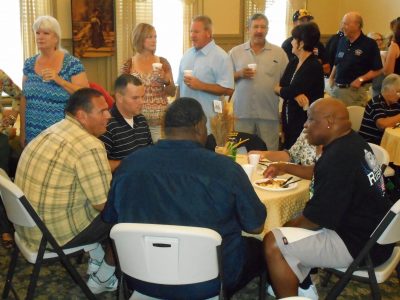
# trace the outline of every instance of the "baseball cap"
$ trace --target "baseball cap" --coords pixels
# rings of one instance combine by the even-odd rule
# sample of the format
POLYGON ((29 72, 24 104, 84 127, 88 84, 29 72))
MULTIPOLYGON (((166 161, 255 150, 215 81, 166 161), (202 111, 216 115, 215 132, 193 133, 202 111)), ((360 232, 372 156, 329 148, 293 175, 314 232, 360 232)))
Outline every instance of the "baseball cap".
POLYGON ((300 19, 304 18, 308 18, 308 20, 311 20, 315 18, 305 9, 298 9, 293 15, 293 22, 295 22, 299 20, 300 19))

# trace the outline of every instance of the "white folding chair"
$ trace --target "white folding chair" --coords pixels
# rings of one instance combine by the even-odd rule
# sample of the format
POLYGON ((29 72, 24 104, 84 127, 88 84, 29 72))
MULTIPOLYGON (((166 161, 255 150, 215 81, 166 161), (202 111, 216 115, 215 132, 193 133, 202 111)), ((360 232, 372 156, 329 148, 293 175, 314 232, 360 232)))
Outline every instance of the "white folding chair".
MULTIPOLYGON (((398 200, 391 208, 378 225, 372 234, 364 247, 348 268, 334 269, 326 269, 330 274, 333 273, 340 276, 340 279, 330 291, 326 299, 336 299, 352 278, 360 281, 369 283, 371 290, 373 299, 381 299, 378 283, 384 282, 392 273, 395 268, 400 282, 400 245, 395 246, 391 256, 386 262, 374 268, 370 257, 369 253, 373 246, 377 243, 384 245, 394 243, 400 241, 400 200, 398 200)), ((329 275, 325 280, 322 285, 325 285, 329 279, 329 275)))
POLYGON ((379 145, 371 143, 369 143, 369 145, 373 151, 374 154, 378 162, 381 166, 384 177, 391 177, 395 175, 395 173, 394 169, 389 166, 390 158, 388 153, 384 148, 379 145))
POLYGON ((352 129, 357 132, 359 131, 363 117, 365 109, 364 107, 360 106, 348 106, 347 108, 349 113, 349 117, 352 125, 352 129))
POLYGON ((14 233, 15 246, 12 252, 5 285, 3 291, 2 298, 6 300, 11 290, 17 300, 18 296, 12 285, 12 281, 16 266, 19 253, 20 251, 28 262, 34 265, 29 284, 27 294, 25 299, 33 299, 36 286, 40 270, 42 263, 48 260, 57 258, 62 264, 74 280, 79 286, 88 299, 97 299, 87 286, 85 282, 71 263, 68 257, 70 255, 76 255, 85 251, 89 251, 97 247, 98 243, 67 249, 62 249, 47 228, 28 201, 21 189, 14 184, 7 175, 4 170, 0 169, 0 194, 9 220, 15 225, 26 227, 38 227, 42 233, 42 237, 38 251, 33 250, 27 246, 23 239, 19 236, 17 232, 14 233), (47 251, 45 247, 49 245, 54 251, 47 251))
MULTIPOLYGON (((125 223, 121 223, 113 226, 110 235, 114 242, 122 274, 120 286, 123 289, 125 285, 123 281, 124 274, 143 282, 166 285, 181 285, 199 283, 220 277, 221 287, 218 296, 222 297, 223 289, 220 268, 220 246, 223 238, 215 231, 207 228, 168 225, 125 223)), ((120 290, 120 295, 126 295, 126 291, 120 290)), ((139 290, 138 292, 145 294, 139 290)))

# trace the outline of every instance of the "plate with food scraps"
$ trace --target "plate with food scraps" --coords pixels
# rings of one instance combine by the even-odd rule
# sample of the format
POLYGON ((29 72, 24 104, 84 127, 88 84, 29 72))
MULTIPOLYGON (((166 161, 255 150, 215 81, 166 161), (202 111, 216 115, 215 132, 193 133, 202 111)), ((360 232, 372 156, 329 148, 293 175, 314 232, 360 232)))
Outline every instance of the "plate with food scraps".
POLYGON ((293 183, 289 183, 286 187, 282 187, 282 184, 288 179, 286 178, 281 178, 275 177, 277 178, 270 179, 266 178, 257 180, 253 182, 253 185, 258 188, 263 190, 270 191, 286 191, 294 189, 298 186, 297 182, 293 183))

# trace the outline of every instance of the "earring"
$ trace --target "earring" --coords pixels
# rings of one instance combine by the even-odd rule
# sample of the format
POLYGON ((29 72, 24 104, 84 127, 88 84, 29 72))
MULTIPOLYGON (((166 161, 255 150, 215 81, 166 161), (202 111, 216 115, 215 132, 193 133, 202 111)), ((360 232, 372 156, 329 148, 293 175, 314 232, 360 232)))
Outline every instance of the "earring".
POLYGON ((326 127, 329 129, 330 129, 330 126, 326 127))

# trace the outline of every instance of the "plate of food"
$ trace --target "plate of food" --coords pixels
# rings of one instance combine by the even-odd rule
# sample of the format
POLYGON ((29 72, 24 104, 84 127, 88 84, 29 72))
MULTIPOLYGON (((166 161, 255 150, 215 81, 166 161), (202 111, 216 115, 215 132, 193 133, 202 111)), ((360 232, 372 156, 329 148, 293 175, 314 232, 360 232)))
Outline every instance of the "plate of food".
POLYGON ((257 180, 253 183, 255 187, 268 191, 286 191, 294 189, 298 186, 297 182, 290 183, 284 187, 282 187, 282 186, 287 179, 288 178, 281 178, 275 177, 277 178, 270 179, 266 178, 257 180))

